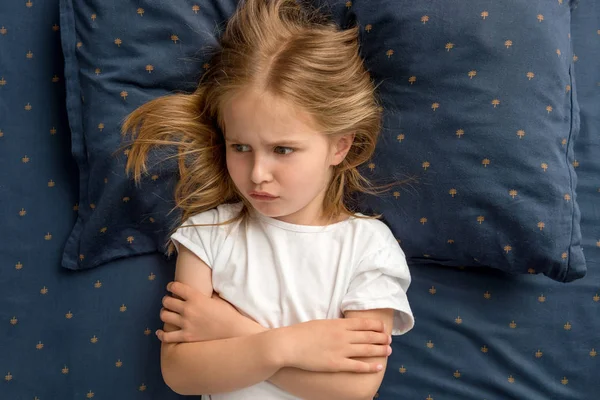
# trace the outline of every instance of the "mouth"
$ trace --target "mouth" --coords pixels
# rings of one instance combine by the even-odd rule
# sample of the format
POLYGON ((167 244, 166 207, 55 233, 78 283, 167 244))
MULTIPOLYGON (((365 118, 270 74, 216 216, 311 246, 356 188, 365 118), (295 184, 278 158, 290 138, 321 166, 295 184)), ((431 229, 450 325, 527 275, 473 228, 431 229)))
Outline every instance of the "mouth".
POLYGON ((271 201, 275 200, 279 198, 279 196, 275 196, 269 193, 265 192, 259 192, 253 191, 249 193, 249 196, 256 200, 265 201, 271 201))

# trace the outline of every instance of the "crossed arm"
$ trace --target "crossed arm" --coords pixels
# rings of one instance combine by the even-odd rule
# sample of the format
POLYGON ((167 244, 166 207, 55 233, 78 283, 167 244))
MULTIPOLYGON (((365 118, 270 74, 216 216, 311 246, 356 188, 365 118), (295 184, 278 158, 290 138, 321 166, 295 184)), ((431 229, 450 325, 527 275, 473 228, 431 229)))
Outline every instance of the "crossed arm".
MULTIPOLYGON (((267 380, 286 391, 298 397, 311 400, 330 399, 367 400, 374 396, 383 378, 387 357, 360 358, 367 363, 380 363, 383 367, 382 371, 366 373, 342 372, 314 372, 290 366, 286 348, 294 347, 297 342, 290 342, 290 330, 286 328, 268 330, 250 319, 236 317, 236 322, 232 327, 231 338, 187 343, 163 343, 161 353, 161 364, 164 381, 175 391, 181 394, 218 393, 238 390, 267 380)), ((178 258, 175 280, 184 283, 210 297, 213 291, 210 268, 191 252, 182 246, 178 258)), ((382 321, 385 325, 387 335, 391 333, 392 321, 392 310, 347 311, 345 318, 370 318, 382 321)), ((165 331, 172 331, 179 328, 165 323, 165 331)))

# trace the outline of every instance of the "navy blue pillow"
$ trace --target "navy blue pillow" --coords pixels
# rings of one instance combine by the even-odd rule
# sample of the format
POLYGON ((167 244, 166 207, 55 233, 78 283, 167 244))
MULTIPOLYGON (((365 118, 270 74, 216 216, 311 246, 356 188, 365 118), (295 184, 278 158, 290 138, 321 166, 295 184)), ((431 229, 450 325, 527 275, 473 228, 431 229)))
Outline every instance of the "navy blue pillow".
POLYGON ((370 168, 374 179, 385 182, 393 178, 413 178, 414 183, 399 187, 386 197, 363 199, 363 206, 383 213, 412 263, 431 262, 452 266, 492 266, 511 273, 543 273, 561 282, 581 278, 585 273, 575 189, 576 181, 573 147, 579 129, 578 108, 572 76, 573 55, 570 40, 570 8, 568 2, 543 2, 534 7, 529 2, 515 0, 482 4, 478 1, 398 2, 355 2, 350 11, 362 28, 363 53, 375 79, 382 82, 379 88, 386 112, 384 135, 370 168))
POLYGON ((125 117, 137 107, 158 96, 177 91, 193 91, 212 50, 218 45, 216 35, 236 7, 233 1, 216 2, 209 7, 198 8, 183 1, 166 4, 144 1, 134 4, 127 2, 112 4, 101 1, 64 0, 60 2, 62 43, 65 57, 65 73, 67 88, 67 107, 72 135, 72 151, 80 170, 80 191, 77 221, 65 246, 62 265, 70 269, 92 268, 117 258, 163 250, 168 233, 180 216, 174 208, 173 194, 177 168, 175 162, 161 162, 161 154, 149 160, 150 174, 138 189, 125 174, 126 151, 121 150, 123 144, 120 134, 120 126, 125 117))
POLYGON ((578 185, 577 190, 583 217, 581 224, 583 243, 586 253, 586 259, 590 268, 600 268, 600 67, 600 2, 585 2, 577 9, 573 25, 573 35, 575 54, 575 74, 577 81, 579 103, 581 104, 581 131, 575 147, 575 153, 577 160, 578 185))
MULTIPOLYGON (((544 2, 534 7, 526 0, 514 0, 483 5, 478 1, 439 0, 427 2, 387 1, 326 2, 335 18, 343 27, 357 22, 361 27, 362 53, 381 92, 385 126, 377 152, 365 171, 377 184, 410 177, 410 184, 398 186, 387 195, 361 199, 360 210, 382 212, 412 262, 437 262, 444 265, 493 267, 512 273, 543 273, 556 280, 569 281, 585 275, 576 197, 573 146, 578 130, 578 111, 571 73, 570 2, 544 2)), ((217 42, 220 32, 238 2, 231 0, 193 4, 183 1, 157 4, 151 1, 108 3, 98 0, 62 0, 61 23, 68 89, 68 110, 73 136, 73 150, 81 171, 79 218, 65 249, 63 265, 68 268, 90 268, 119 257, 160 250, 170 228, 177 222, 178 213, 170 213, 176 166, 158 161, 140 190, 135 188, 123 174, 124 154, 112 155, 120 144, 119 125, 128 113, 151 98, 179 90, 192 91, 217 42)))

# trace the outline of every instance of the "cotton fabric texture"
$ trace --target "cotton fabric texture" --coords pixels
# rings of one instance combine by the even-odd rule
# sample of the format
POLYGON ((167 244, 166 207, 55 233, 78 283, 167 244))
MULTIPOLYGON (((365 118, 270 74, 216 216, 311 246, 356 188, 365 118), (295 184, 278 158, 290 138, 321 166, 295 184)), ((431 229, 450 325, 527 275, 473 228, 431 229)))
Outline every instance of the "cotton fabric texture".
MULTIPOLYGON (((404 254, 388 227, 379 220, 352 217, 345 221, 326 226, 306 226, 287 223, 252 212, 249 218, 235 223, 215 226, 189 226, 201 224, 216 224, 227 221, 236 216, 241 208, 241 203, 230 205, 223 205, 190 218, 171 237, 178 250, 182 244, 204 261, 212 270, 213 289, 244 314, 267 328, 277 328, 311 320, 342 318, 345 311, 390 308, 395 310, 392 335, 401 335, 413 328, 414 319, 406 294, 411 278, 404 254)), ((239 391, 211 396, 211 400, 258 399, 296 399, 267 381, 239 391)))

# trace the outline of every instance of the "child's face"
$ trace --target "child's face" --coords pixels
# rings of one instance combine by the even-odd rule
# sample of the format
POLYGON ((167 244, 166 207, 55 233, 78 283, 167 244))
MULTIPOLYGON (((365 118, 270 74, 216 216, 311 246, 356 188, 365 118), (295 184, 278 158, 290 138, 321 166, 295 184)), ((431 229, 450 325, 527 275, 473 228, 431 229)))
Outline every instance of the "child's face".
POLYGON ((323 199, 332 175, 332 167, 343 161, 352 143, 352 135, 341 135, 334 138, 320 133, 309 114, 281 99, 264 92, 248 90, 237 95, 223 107, 223 118, 225 126, 226 156, 228 171, 239 192, 263 215, 291 223, 307 225, 319 225, 323 223, 322 212, 323 199))

